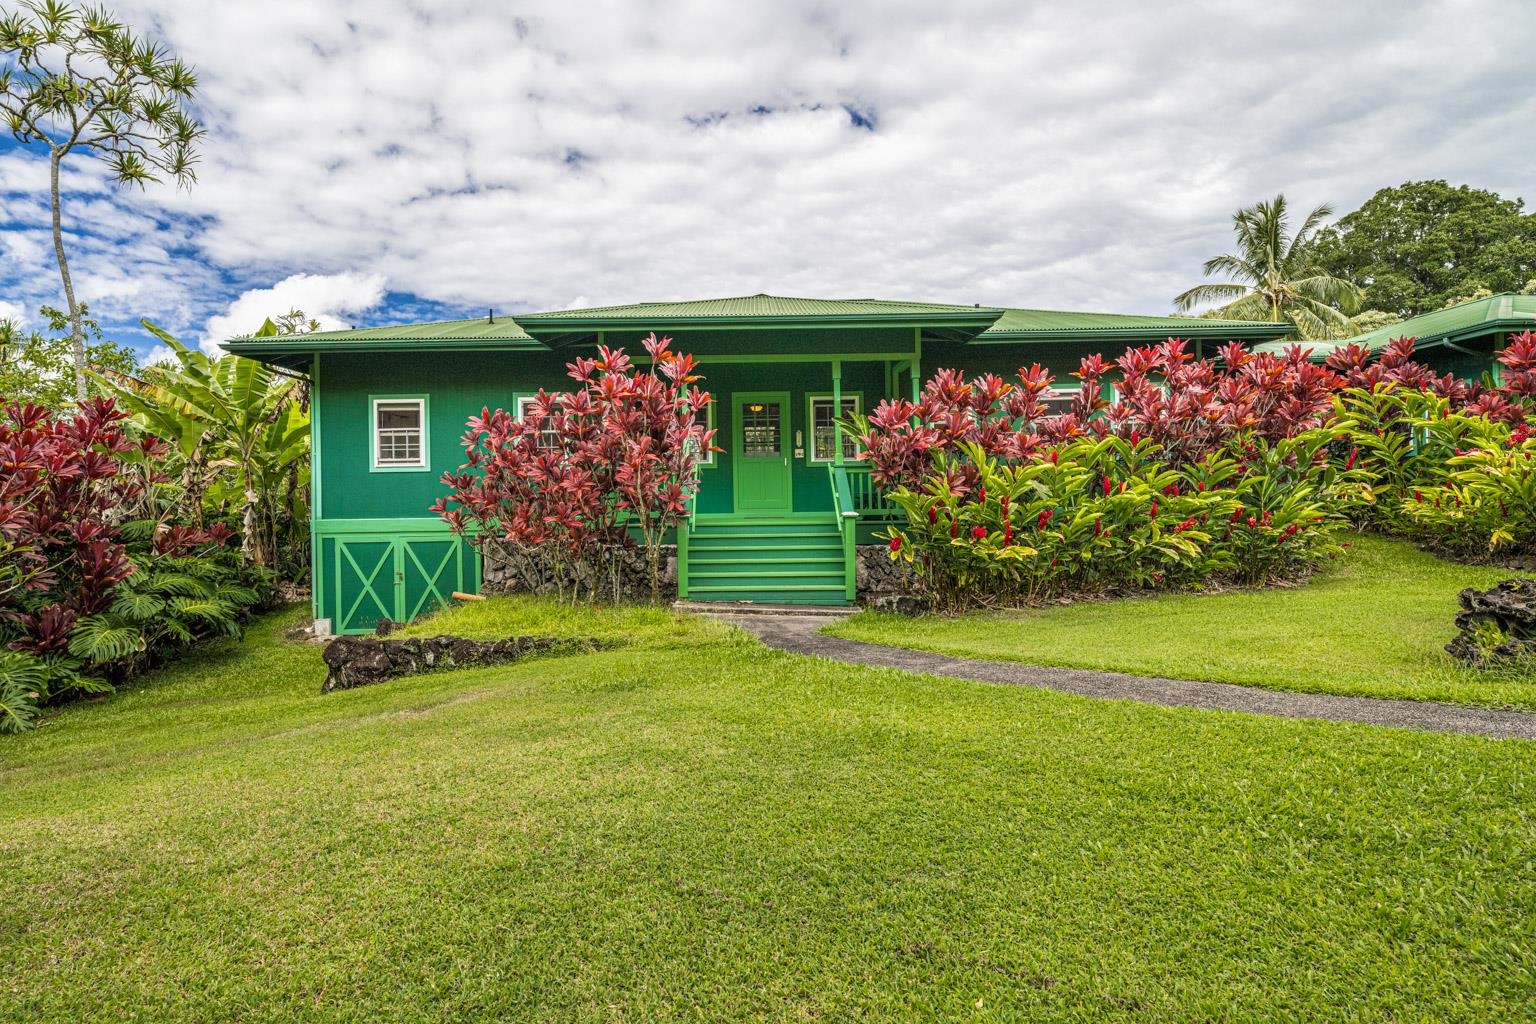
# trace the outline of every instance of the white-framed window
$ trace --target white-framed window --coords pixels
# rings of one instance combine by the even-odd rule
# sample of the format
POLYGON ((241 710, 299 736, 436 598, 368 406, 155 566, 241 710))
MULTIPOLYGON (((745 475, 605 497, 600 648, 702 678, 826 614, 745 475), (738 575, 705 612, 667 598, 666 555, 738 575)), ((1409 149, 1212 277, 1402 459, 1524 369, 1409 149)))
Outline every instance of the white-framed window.
MULTIPOLYGON (((554 449, 560 446, 559 432, 546 420, 545 424, 540 425, 538 446, 542 449, 554 449)), ((516 411, 518 420, 525 420, 531 406, 535 400, 535 396, 523 396, 516 399, 516 411)))
MULTIPOLYGON (((715 401, 712 396, 709 402, 697 417, 703 424, 706 430, 714 429, 715 425, 715 401)), ((716 463, 715 452, 711 446, 700 453, 697 463, 700 468, 713 467, 716 463)))
POLYGON ((1072 411, 1073 403, 1081 392, 1081 388, 1050 388, 1040 396, 1040 405, 1044 415, 1051 416, 1066 415, 1072 411))
POLYGON ((401 470, 428 470, 427 400, 425 396, 372 396, 371 401, 372 427, 372 469, 378 471, 401 470))
MULTIPOLYGON (((835 421, 839 414, 834 414, 834 398, 830 395, 813 395, 808 398, 808 418, 810 425, 810 445, 807 453, 808 461, 814 463, 834 462, 836 430, 835 421)), ((862 404, 861 394, 843 394, 841 416, 860 413, 862 404)), ((859 451, 856 440, 845 432, 843 438, 843 453, 845 461, 855 460, 859 451)))

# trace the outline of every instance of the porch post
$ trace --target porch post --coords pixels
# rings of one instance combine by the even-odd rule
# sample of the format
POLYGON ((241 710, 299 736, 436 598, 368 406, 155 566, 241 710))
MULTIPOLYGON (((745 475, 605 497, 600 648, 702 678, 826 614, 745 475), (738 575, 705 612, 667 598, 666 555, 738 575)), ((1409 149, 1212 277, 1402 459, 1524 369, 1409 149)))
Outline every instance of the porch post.
MULTIPOLYGON (((834 423, 834 465, 841 467, 844 463, 841 417, 842 400, 841 389, 841 359, 833 359, 831 365, 833 397, 834 423)), ((811 423, 812 435, 811 442, 814 447, 814 423, 811 423)))

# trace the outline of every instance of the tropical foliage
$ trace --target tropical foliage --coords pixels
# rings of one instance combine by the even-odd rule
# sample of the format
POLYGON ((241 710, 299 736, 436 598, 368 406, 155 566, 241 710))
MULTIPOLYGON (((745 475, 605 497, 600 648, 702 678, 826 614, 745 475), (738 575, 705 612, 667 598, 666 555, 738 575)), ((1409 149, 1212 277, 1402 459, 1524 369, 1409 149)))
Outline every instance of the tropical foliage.
POLYGON ((479 546, 522 545, 540 549, 551 558, 562 591, 579 566, 594 598, 605 578, 617 598, 616 555, 638 533, 646 553, 652 602, 660 601, 661 554, 664 538, 686 517, 697 486, 698 459, 712 444, 713 432, 703 426, 710 395, 696 387, 695 358, 671 351, 671 340, 651 334, 643 343, 655 371, 637 371, 624 351, 600 346, 598 358, 583 357, 568 365, 569 375, 579 386, 569 393, 538 393, 522 417, 487 409, 469 420, 463 440, 467 463, 441 479, 451 490, 432 507, 457 534, 471 536, 479 546))
POLYGON ((164 445, 149 436, 135 439, 125 427, 126 414, 98 397, 68 416, 33 405, 9 404, 0 417, 0 646, 0 732, 28 728, 43 705, 83 694, 105 692, 137 668, 203 637, 237 632, 244 612, 262 600, 266 578, 247 570, 221 548, 230 531, 218 523, 211 529, 121 519, 164 479, 153 471, 126 472, 124 467, 152 465, 167 454, 164 445))
POLYGON ((309 475, 308 394, 304 383, 258 362, 230 354, 214 357, 187 346, 147 320, 143 326, 168 346, 174 361, 153 365, 137 376, 117 375, 101 378, 140 429, 169 443, 169 458, 161 468, 171 477, 167 487, 147 493, 145 514, 163 526, 185 516, 199 529, 227 516, 239 531, 241 555, 252 565, 275 569, 290 579, 299 577, 307 564, 307 531, 309 475))
POLYGON ((1334 551, 1333 526, 1325 503, 1335 474, 1323 450, 1326 439, 1311 435, 1304 438, 1243 443, 1180 468, 1165 460, 1162 448, 1150 439, 1080 438, 1052 448, 1042 457, 1006 465, 973 443, 962 443, 958 455, 940 454, 933 474, 917 489, 898 487, 888 497, 906 514, 906 526, 890 528, 891 554, 913 566, 929 592, 943 606, 1031 601, 1058 593, 1187 586, 1223 577, 1254 584, 1301 570, 1334 551))
POLYGON ((1287 202, 1283 194, 1238 211, 1232 216, 1237 250, 1208 259, 1203 265, 1204 277, 1227 276, 1231 281, 1196 285, 1174 298, 1175 309, 1185 312, 1215 302, 1214 316, 1247 321, 1293 322, 1303 338, 1318 339, 1358 333, 1348 317, 1359 309, 1360 292, 1350 281, 1323 270, 1314 259, 1310 242, 1333 209, 1326 204, 1314 208, 1292 233, 1287 202))
POLYGON ((1048 413, 1040 400, 1055 381, 1037 365, 1019 370, 1016 384, 988 374, 969 380, 943 369, 927 382, 917 403, 894 399, 846 422, 873 476, 906 519, 888 535, 892 557, 910 564, 931 597, 943 606, 1035 600, 1054 593, 1198 585, 1214 580, 1257 583, 1295 576, 1334 552, 1336 532, 1347 522, 1405 536, 1460 554, 1483 556, 1528 549, 1536 532, 1536 473, 1526 412, 1536 393, 1536 334, 1516 335, 1501 356, 1502 381, 1496 388, 1436 375, 1414 360, 1412 339, 1397 339, 1375 355, 1354 344, 1334 352, 1324 365, 1311 364, 1300 346, 1275 355, 1226 345, 1219 361, 1194 359, 1180 339, 1129 351, 1111 364, 1094 354, 1073 375, 1083 387, 1065 413, 1048 413))

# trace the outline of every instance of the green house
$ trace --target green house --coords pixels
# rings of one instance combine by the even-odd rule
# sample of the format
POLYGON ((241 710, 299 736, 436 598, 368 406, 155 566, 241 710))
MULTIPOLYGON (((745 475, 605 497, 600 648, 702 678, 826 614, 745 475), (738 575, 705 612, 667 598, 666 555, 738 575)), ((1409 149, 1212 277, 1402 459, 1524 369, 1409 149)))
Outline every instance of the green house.
MULTIPOLYGON (((869 543, 887 513, 851 446, 834 425, 840 410, 868 410, 887 397, 915 395, 926 375, 941 367, 1011 376, 1023 365, 1040 362, 1068 386, 1081 356, 1181 336, 1208 352, 1224 341, 1268 342, 1290 333, 1289 325, 872 300, 829 300, 758 296, 573 310, 229 341, 228 350, 307 375, 312 384, 314 606, 316 618, 338 633, 368 633, 382 617, 404 622, 443 604, 454 591, 478 593, 484 571, 477 553, 426 510, 444 491, 439 477, 464 461, 460 441, 467 418, 487 406, 514 411, 540 390, 566 390, 566 363, 601 344, 640 352, 640 340, 654 330, 700 359, 720 449, 704 464, 692 522, 676 538, 676 591, 687 599, 842 605, 856 599, 860 545, 869 543)), ((1049 398, 1069 402, 1065 387, 1049 398)))

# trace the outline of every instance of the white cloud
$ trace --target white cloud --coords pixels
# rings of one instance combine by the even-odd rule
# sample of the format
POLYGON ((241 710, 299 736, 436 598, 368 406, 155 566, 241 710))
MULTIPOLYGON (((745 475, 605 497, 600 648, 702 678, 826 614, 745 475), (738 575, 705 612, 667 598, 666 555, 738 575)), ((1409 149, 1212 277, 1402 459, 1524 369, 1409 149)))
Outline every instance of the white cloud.
MULTIPOLYGON (((426 5, 407 0, 269 0, 261 5, 142 0, 117 9, 196 65, 208 135, 195 189, 116 193, 88 163, 72 169, 71 242, 84 297, 103 318, 147 316, 211 344, 293 304, 334 319, 380 302, 369 281, 464 310, 521 309, 770 291, 1156 312, 1199 277, 1200 261, 1230 245, 1230 212, 1280 190, 1304 208, 1326 200, 1347 211, 1380 187, 1437 176, 1517 195, 1529 187, 1536 95, 1528 87, 1536 23, 1494 0, 1253 5, 1021 4, 1011 1, 795 0, 763 5, 530 0, 515 9, 485 0, 426 5), (323 282, 315 293, 278 294, 295 279, 323 282), (1499 46, 1486 46, 1487 26, 1498 25, 1499 46)), ((0 198, 14 299, 58 302, 39 164, 0 150, 0 198)))
POLYGON ((19 303, 0 299, 0 321, 11 321, 16 327, 24 329, 28 323, 28 317, 26 309, 19 303))
POLYGON ((380 274, 340 273, 336 274, 295 274, 268 288, 251 289, 244 292, 221 313, 208 320, 199 344, 204 351, 218 354, 220 342, 258 330, 266 319, 297 309, 318 321, 325 330, 345 329, 349 324, 344 316, 366 311, 378 305, 384 297, 385 278, 380 274))

